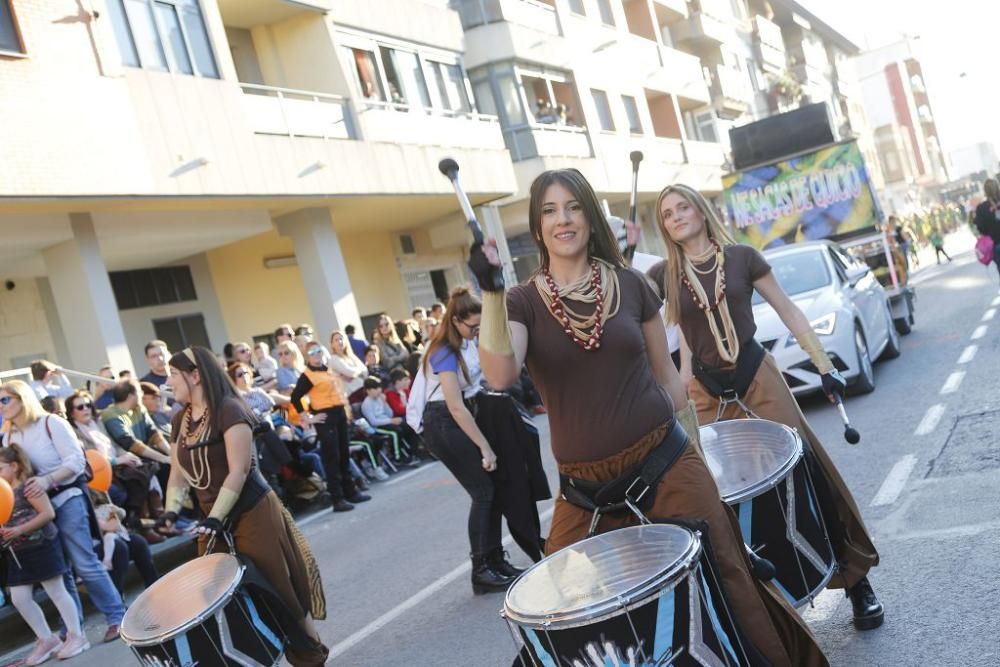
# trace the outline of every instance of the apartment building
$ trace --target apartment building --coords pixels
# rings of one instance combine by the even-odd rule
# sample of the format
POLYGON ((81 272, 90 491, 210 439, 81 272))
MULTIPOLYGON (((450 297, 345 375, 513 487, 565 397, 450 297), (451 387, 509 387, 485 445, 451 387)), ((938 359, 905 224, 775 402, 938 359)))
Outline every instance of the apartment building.
POLYGON ((630 152, 638 150, 645 156, 639 171, 639 218, 644 227, 643 248, 659 252, 659 241, 652 209, 657 193, 669 182, 684 182, 710 193, 720 192, 724 154, 718 138, 690 132, 697 110, 707 108, 711 99, 698 57, 674 47, 673 30, 691 19, 687 3, 680 0, 453 0, 465 29, 465 61, 479 110, 499 117, 503 136, 513 161, 517 182, 515 194, 484 208, 484 217, 505 230, 514 273, 523 278, 536 268, 536 250, 527 232, 528 193, 531 181, 545 169, 575 167, 584 173, 613 214, 626 215, 631 182, 630 152))
POLYGON ((0 136, 0 282, 0 366, 16 366, 40 356, 80 370, 133 367, 146 341, 158 336, 176 347, 199 342, 219 350, 226 342, 264 336, 279 322, 312 322, 321 336, 345 324, 368 325, 377 312, 408 315, 411 305, 429 303, 463 281, 467 235, 450 185, 436 170, 440 157, 459 160, 465 186, 476 205, 516 193, 519 185, 499 118, 476 107, 468 77, 459 14, 439 0, 0 0, 0 104, 5 124, 0 136))
POLYGON ((941 147, 930 98, 920 62, 915 56, 912 43, 905 39, 862 53, 858 58, 858 70, 866 109, 877 138, 877 147, 885 176, 886 207, 890 212, 909 213, 930 200, 929 188, 949 181, 947 161, 941 147))

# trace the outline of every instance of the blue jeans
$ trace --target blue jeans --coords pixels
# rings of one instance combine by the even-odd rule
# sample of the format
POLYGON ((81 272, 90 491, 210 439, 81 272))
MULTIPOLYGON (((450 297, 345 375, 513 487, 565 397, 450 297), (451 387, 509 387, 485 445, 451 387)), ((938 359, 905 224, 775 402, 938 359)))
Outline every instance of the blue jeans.
POLYGON ((108 572, 98 559, 90 532, 90 526, 84 498, 79 495, 68 500, 56 510, 56 523, 68 562, 72 567, 65 577, 67 588, 83 620, 82 606, 73 578, 72 571, 82 578, 92 602, 99 611, 104 614, 108 625, 119 625, 125 613, 125 607, 121 596, 113 584, 108 572))

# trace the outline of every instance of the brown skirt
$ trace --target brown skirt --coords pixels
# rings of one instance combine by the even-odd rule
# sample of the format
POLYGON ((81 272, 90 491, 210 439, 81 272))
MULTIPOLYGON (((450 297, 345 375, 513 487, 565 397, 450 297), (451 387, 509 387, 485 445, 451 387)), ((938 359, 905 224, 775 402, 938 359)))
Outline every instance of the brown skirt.
MULTIPOLYGON (((773 586, 763 584, 751 576, 735 515, 720 499, 717 487, 703 460, 693 448, 689 446, 658 483, 654 502, 647 515, 657 519, 688 519, 706 522, 728 601, 749 640, 776 667, 824 667, 829 664, 807 626, 773 586)), ((653 431, 625 450, 601 461, 559 465, 562 474, 586 480, 606 482, 619 477, 643 459, 664 437, 667 429, 663 426, 653 431)), ((593 514, 559 497, 556 502, 550 533, 546 543, 546 554, 551 554, 585 537, 593 514)), ((603 517, 598 527, 601 532, 635 524, 637 520, 631 513, 603 517)))
MULTIPOLYGON (((758 417, 780 423, 795 429, 803 439, 805 447, 810 450, 824 479, 815 481, 828 489, 829 503, 820 502, 826 524, 839 527, 843 540, 832 539, 839 568, 829 583, 829 588, 849 588, 864 578, 872 567, 878 564, 879 557, 852 494, 815 434, 811 429, 780 372, 772 355, 768 352, 742 401, 758 417)), ((699 424, 715 422, 720 401, 708 393, 697 379, 690 381, 688 388, 690 398, 694 401, 698 414, 699 424)), ((745 416, 738 404, 730 404, 723 413, 722 420, 741 418, 745 416)))
MULTIPOLYGON (((317 564, 306 539, 274 492, 269 492, 254 507, 242 514, 232 532, 237 553, 249 558, 275 591, 289 614, 298 619, 306 635, 314 639, 309 646, 288 646, 286 658, 290 664, 306 666, 321 665, 325 663, 328 651, 306 620, 308 616, 320 620, 326 617, 325 598, 317 564)), ((200 537, 198 541, 199 555, 204 553, 207 539, 200 537)), ((217 541, 214 551, 222 551, 226 547, 217 541)))

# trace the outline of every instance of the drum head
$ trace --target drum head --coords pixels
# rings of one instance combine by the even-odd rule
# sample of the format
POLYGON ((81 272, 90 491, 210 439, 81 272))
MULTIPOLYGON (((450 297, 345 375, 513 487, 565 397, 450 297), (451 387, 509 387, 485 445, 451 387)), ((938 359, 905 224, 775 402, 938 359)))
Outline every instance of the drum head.
POLYGON ((505 601, 505 612, 508 619, 525 626, 537 626, 545 624, 552 628, 597 619, 619 609, 622 601, 629 604, 659 590, 685 573, 700 554, 700 539, 695 533, 683 527, 667 524, 654 524, 624 528, 589 538, 552 554, 525 572, 508 590, 505 601))
POLYGON ((244 567, 236 557, 228 554, 216 553, 197 558, 177 568, 164 576, 143 592, 128 609, 121 624, 120 632, 125 642, 133 644, 155 643, 181 633, 210 615, 230 598, 242 579, 244 567))
POLYGON ((802 445, 798 434, 792 429, 782 424, 762 419, 736 419, 718 422, 699 428, 699 438, 706 462, 716 482, 723 500, 729 504, 738 503, 754 497, 771 488, 787 475, 802 455, 802 445))

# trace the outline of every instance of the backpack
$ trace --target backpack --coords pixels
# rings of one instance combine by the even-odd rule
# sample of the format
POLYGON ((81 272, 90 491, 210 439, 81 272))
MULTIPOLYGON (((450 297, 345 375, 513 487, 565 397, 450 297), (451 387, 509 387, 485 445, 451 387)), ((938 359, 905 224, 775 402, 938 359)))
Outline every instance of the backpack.
POLYGON ((983 235, 978 238, 975 247, 975 253, 978 261, 987 266, 994 261, 994 257, 995 245, 993 239, 987 235, 983 235))

